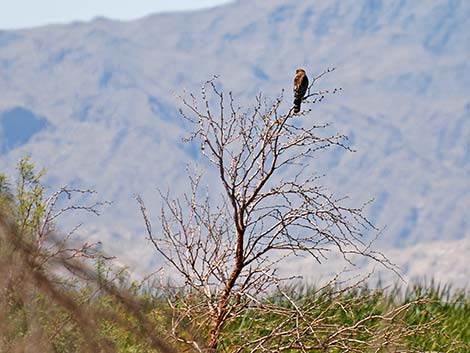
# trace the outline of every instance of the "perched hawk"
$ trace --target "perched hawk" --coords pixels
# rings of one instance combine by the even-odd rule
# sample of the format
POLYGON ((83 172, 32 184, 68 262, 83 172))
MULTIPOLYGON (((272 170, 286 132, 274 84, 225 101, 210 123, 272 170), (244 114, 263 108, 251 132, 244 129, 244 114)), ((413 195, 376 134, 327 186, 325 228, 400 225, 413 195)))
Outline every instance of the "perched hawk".
POLYGON ((301 108, 301 104, 302 100, 306 93, 308 88, 309 82, 308 78, 304 69, 300 68, 296 70, 296 75, 294 79, 294 86, 293 90, 294 94, 294 113, 299 113, 301 108))

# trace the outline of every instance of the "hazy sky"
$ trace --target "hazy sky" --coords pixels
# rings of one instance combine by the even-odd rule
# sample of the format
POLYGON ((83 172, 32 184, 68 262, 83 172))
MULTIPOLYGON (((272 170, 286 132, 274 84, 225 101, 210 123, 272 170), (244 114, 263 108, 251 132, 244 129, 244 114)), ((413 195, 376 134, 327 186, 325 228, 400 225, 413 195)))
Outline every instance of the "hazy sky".
POLYGON ((0 29, 13 29, 38 26, 41 25, 55 23, 64 23, 76 20, 89 20, 97 16, 104 16, 109 18, 126 20, 141 17, 154 12, 194 9, 213 6, 229 2, 231 0, 0 0, 0 29))

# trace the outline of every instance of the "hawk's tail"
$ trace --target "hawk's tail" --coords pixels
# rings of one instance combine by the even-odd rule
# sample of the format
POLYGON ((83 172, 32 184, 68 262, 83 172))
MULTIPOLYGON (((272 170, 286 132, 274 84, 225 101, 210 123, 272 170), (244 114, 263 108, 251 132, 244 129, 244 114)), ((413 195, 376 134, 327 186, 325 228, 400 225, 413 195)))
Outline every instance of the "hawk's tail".
POLYGON ((301 108, 301 106, 302 98, 295 98, 293 103, 294 105, 294 113, 299 113, 301 108))

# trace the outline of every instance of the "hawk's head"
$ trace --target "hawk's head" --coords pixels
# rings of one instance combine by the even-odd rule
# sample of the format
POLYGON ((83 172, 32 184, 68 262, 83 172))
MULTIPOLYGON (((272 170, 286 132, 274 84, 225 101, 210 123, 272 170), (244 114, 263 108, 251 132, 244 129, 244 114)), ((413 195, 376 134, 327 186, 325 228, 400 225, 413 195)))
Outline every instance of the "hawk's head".
POLYGON ((297 74, 300 72, 306 73, 304 72, 306 71, 302 68, 298 68, 296 71, 296 75, 297 74))

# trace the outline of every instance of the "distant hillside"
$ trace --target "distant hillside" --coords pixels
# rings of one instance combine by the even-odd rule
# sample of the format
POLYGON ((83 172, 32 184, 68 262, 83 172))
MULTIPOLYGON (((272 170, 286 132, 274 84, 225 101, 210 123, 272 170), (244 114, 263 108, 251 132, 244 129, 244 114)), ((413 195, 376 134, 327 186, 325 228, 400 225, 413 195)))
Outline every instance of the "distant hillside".
POLYGON ((470 17, 470 3, 466 1, 404 1, 350 0, 293 2, 289 1, 242 0, 217 8, 195 12, 152 15, 133 22, 119 22, 100 18, 89 22, 0 33, 0 170, 13 174, 15 164, 22 155, 30 153, 37 164, 48 168, 51 189, 64 184, 96 189, 103 199, 115 201, 98 220, 90 220, 90 231, 112 251, 121 251, 123 257, 148 269, 155 262, 152 251, 141 235, 142 223, 132 195, 141 193, 158 215, 156 188, 183 190, 186 182, 184 171, 188 163, 203 162, 194 152, 196 147, 182 144, 181 139, 188 127, 178 114, 179 102, 174 96, 184 91, 197 92, 202 82, 216 74, 224 88, 233 91, 240 104, 249 107, 259 91, 273 98, 284 89, 290 95, 294 70, 302 65, 312 77, 330 66, 338 69, 317 83, 319 88, 343 87, 343 91, 312 107, 311 119, 316 122, 331 122, 336 130, 348 134, 356 153, 348 154, 341 151, 320 155, 311 165, 312 170, 327 174, 324 183, 338 195, 348 195, 358 204, 375 197, 368 215, 383 231, 379 244, 384 251, 394 254, 408 276, 427 274, 444 279, 469 280, 470 272, 467 262, 470 246, 470 17))

